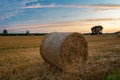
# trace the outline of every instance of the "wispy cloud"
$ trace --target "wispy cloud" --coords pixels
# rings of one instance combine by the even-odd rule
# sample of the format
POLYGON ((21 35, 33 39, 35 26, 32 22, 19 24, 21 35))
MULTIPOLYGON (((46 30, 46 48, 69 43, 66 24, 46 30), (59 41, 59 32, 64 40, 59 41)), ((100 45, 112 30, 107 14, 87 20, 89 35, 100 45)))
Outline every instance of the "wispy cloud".
POLYGON ((53 23, 43 24, 29 25, 19 25, 21 26, 17 25, 11 25, 11 27, 6 27, 6 29, 11 30, 29 30, 27 29, 32 30, 34 30, 37 29, 35 30, 43 28, 48 28, 61 27, 61 28, 64 27, 64 28, 69 27, 89 27, 87 26, 91 27, 95 25, 97 25, 97 23, 101 23, 101 22, 103 23, 107 22, 111 22, 111 24, 115 21, 119 21, 120 19, 120 18, 102 18, 98 19, 93 19, 79 20, 73 21, 59 22, 53 23))
POLYGON ((45 0, 15 0, 17 1, 11 0, 1 0, 0 3, 0 20, 2 20, 10 18, 17 15, 18 14, 25 11, 23 8, 23 7, 28 6, 32 6, 36 5, 36 6, 45 0))
POLYGON ((120 20, 120 18, 101 18, 97 19, 92 19, 82 20, 85 21, 104 21, 102 22, 107 21, 113 21, 120 20))
POLYGON ((75 4, 71 5, 73 4, 67 5, 60 5, 53 3, 52 4, 46 5, 39 4, 27 6, 23 8, 54 8, 58 7, 65 8, 89 8, 102 9, 120 9, 120 5, 112 4, 98 4, 84 5, 77 5, 75 4))
POLYGON ((17 15, 19 13, 24 11, 22 10, 16 10, 14 11, 10 11, 6 13, 5 13, 2 15, 0 15, 0 20, 2 20, 10 18, 17 15))
POLYGON ((33 6, 38 4, 42 4, 40 3, 44 2, 44 0, 31 0, 33 1, 26 2, 25 5, 28 6, 33 6))
POLYGON ((20 13, 24 11, 25 10, 23 10, 20 8, 26 5, 24 4, 30 1, 34 1, 32 0, 20 0, 22 1, 16 0, 17 1, 11 0, 1 0, 0 3, 0 12, 1 16, 0 14, 0 20, 4 20, 12 17, 15 16, 20 13))
POLYGON ((23 7, 23 9, 26 8, 51 8, 60 7, 64 7, 61 5, 57 5, 53 3, 52 4, 46 5, 39 4, 27 6, 23 7))
POLYGON ((18 14, 25 11, 27 9, 32 9, 36 8, 34 9, 39 8, 87 8, 91 11, 89 12, 100 12, 107 11, 116 10, 120 10, 120 5, 112 4, 98 4, 84 5, 69 4, 65 5, 55 4, 55 3, 43 5, 42 2, 44 2, 44 0, 22 0, 17 2, 10 0, 12 1, 8 0, 3 0, 0 4, 5 4, 1 6, 0 7, 1 7, 0 12, 0 13, 4 13, 0 15, 0 20, 2 20, 10 18, 17 15, 18 14), (9 12, 4 12, 7 11, 8 11, 9 9, 9 12))
POLYGON ((120 5, 114 4, 92 4, 94 5, 90 5, 87 7, 92 7, 102 9, 120 9, 120 5))

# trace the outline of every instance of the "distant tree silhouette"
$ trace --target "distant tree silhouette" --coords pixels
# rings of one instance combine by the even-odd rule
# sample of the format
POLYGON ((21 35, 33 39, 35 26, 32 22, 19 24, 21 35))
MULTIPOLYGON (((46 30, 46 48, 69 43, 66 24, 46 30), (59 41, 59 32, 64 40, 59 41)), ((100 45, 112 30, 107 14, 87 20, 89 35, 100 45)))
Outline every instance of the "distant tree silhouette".
POLYGON ((103 27, 99 25, 97 26, 95 26, 91 28, 92 33, 93 35, 102 34, 103 27))
POLYGON ((29 30, 26 30, 26 34, 29 35, 30 34, 29 30))
POLYGON ((117 32, 116 32, 118 37, 120 37, 120 31, 119 31, 117 32))
POLYGON ((8 32, 5 28, 3 31, 3 34, 8 34, 8 32))

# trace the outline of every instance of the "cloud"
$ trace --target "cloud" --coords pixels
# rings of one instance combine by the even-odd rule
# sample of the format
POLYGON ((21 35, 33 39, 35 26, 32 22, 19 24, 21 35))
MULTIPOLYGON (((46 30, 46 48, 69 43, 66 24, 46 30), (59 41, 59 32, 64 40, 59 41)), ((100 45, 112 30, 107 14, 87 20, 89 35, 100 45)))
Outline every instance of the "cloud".
POLYGON ((20 0, 22 1, 18 0, 14 1, 15 0, 1 0, 0 3, 0 20, 4 20, 12 17, 15 16, 20 13, 24 11, 24 10, 21 9, 21 7, 26 6, 23 4, 29 1, 32 1, 30 0, 20 0))
POLYGON ((120 5, 114 4, 98 4, 84 5, 71 4, 65 5, 55 4, 55 3, 44 5, 40 3, 40 4, 33 5, 27 6, 22 7, 22 9, 34 9, 38 8, 36 9, 45 8, 72 8, 81 9, 85 9, 82 11, 86 12, 95 13, 105 12, 118 11, 116 10, 120 11, 120 5))
POLYGON ((43 5, 42 2, 44 2, 44 0, 19 0, 15 1, 9 0, 2 0, 4 1, 0 1, 0 5, 1 9, 0 10, 1 15, 0 16, 0 20, 4 20, 5 19, 10 18, 17 15, 18 14, 25 11, 27 9, 42 8, 88 8, 90 12, 100 12, 107 11, 116 10, 120 10, 120 5, 112 4, 97 4, 85 5, 81 5, 71 4, 65 5, 55 4, 55 3, 43 5))
POLYGON ((100 18, 98 19, 92 19, 82 20, 85 21, 113 21, 120 20, 120 18, 100 18))
POLYGON ((120 5, 112 4, 98 4, 84 5, 73 5, 75 4, 71 5, 73 4, 67 5, 60 5, 53 3, 48 5, 36 4, 37 5, 33 4, 35 5, 29 5, 23 8, 54 8, 58 7, 65 8, 88 8, 101 9, 105 9, 103 10, 108 9, 120 9, 120 5))
POLYGON ((82 26, 87 26, 91 24, 86 23, 82 23, 79 21, 67 21, 69 22, 65 21, 67 22, 60 22, 52 23, 42 24, 28 25, 11 25, 11 27, 9 26, 10 27, 6 27, 6 29, 11 30, 21 30, 32 29, 45 28, 49 28, 60 27, 64 27, 77 26, 81 25, 82 26), (16 26, 17 26, 17 27, 16 28, 16 26))
POLYGON ((35 1, 26 2, 25 5, 28 6, 33 6, 39 4, 40 4, 45 0, 33 0, 35 1))
POLYGON ((112 23, 117 20, 120 20, 120 18, 115 18, 117 19, 113 18, 102 18, 98 19, 92 19, 80 20, 72 21, 60 22, 52 23, 42 24, 28 25, 11 25, 11 27, 6 27, 6 29, 11 30, 30 30, 28 29, 32 30, 35 29, 48 28, 52 28, 56 27, 57 28, 58 27, 60 28, 65 27, 63 28, 68 27, 72 27, 70 26, 77 27, 85 27, 97 25, 97 23, 101 23, 102 22, 103 23, 108 22, 112 22, 112 23))
POLYGON ((28 6, 32 6, 36 5, 41 2, 45 0, 15 0, 17 1, 11 0, 1 0, 0 3, 0 12, 1 16, 0 14, 0 20, 2 20, 10 18, 17 15, 18 14, 25 11, 23 8, 23 7, 28 6))
POLYGON ((24 7, 22 8, 50 8, 61 7, 61 6, 56 5, 53 3, 49 5, 42 5, 40 4, 32 5, 24 7))
POLYGON ((101 9, 120 9, 120 5, 114 4, 95 4, 91 5, 88 5, 88 7, 91 7, 101 9))
POLYGON ((2 15, 0 15, 0 20, 2 20, 10 18, 16 15, 21 12, 23 12, 23 10, 16 10, 14 11, 10 11, 6 13, 5 13, 2 15))

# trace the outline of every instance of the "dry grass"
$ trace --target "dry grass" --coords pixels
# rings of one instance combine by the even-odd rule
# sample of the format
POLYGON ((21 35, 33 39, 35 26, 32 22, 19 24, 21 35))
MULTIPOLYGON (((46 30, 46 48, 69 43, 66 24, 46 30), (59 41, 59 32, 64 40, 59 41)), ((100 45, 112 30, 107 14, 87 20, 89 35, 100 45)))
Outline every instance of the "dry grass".
POLYGON ((36 36, 17 36, 11 37, 5 36, 7 37, 1 37, 0 35, 0 80, 41 80, 100 80, 102 79, 109 73, 120 67, 120 38, 114 35, 106 35, 104 36, 85 36, 88 42, 89 48, 89 56, 87 64, 86 64, 83 66, 82 66, 75 71, 70 73, 63 72, 58 69, 56 69, 53 67, 52 67, 43 61, 40 55, 39 50, 40 43, 43 38, 44 37, 36 36))

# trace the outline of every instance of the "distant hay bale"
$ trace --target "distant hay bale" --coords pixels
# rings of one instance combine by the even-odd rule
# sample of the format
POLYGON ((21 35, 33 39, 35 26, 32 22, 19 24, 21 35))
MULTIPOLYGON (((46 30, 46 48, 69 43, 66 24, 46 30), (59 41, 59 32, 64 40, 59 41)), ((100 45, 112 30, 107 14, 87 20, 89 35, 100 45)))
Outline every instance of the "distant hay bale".
POLYGON ((43 59, 50 64, 55 66, 63 70, 71 69, 77 66, 77 65, 81 65, 83 63, 87 61, 88 55, 88 47, 87 42, 82 34, 78 33, 60 33, 54 32, 56 33, 51 33, 45 36, 45 38, 44 38, 40 47, 40 53, 43 59))

